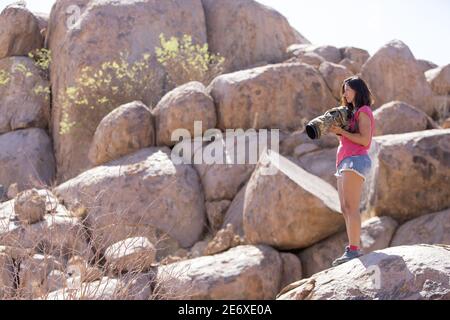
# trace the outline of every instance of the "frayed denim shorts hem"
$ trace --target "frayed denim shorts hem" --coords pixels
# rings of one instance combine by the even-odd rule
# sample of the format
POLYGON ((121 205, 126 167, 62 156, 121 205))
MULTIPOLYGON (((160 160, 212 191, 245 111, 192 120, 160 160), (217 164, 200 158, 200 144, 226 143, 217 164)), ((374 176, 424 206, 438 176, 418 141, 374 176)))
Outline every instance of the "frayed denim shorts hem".
POLYGON ((365 182, 372 166, 372 161, 368 155, 357 155, 355 156, 350 156, 345 158, 338 164, 337 169, 335 174, 336 178, 342 177, 341 173, 345 171, 351 171, 357 174, 363 178, 365 182))

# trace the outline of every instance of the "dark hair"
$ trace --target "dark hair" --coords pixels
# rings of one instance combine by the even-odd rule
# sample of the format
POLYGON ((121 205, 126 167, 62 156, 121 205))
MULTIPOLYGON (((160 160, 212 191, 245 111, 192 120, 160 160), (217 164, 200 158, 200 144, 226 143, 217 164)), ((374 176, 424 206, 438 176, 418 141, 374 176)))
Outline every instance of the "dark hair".
POLYGON ((349 107, 351 111, 357 110, 361 107, 366 105, 370 107, 374 102, 373 96, 370 90, 364 81, 360 77, 356 76, 352 76, 344 80, 341 89, 341 105, 349 107), (355 104, 354 106, 351 102, 347 102, 344 97, 345 87, 346 84, 355 91, 355 96, 354 100, 355 104))

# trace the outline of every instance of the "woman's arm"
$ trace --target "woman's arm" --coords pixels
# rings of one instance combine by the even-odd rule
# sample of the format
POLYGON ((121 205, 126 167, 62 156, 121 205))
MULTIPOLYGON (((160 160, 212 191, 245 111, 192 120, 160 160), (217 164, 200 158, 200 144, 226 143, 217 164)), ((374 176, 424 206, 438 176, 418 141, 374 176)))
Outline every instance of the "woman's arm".
POLYGON ((341 128, 335 126, 334 125, 330 131, 345 137, 353 142, 364 146, 368 146, 370 142, 371 137, 370 128, 371 122, 370 124, 370 119, 368 115, 360 111, 358 122, 359 129, 360 133, 351 133, 341 128))

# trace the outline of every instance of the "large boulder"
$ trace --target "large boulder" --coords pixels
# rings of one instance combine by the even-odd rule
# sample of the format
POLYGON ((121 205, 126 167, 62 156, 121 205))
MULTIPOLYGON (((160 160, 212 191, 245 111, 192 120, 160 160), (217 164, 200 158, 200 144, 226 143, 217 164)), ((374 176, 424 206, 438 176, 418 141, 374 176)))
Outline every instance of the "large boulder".
POLYGON ((398 40, 392 40, 381 48, 366 62, 362 68, 361 73, 362 78, 366 81, 374 96, 375 100, 375 107, 379 107, 388 102, 396 100, 400 100, 415 106, 431 116, 435 113, 432 101, 432 93, 431 88, 426 79, 414 56, 408 47, 402 42, 398 40))
POLYGON ((342 47, 338 49, 341 51, 342 60, 338 63, 344 65, 349 61, 350 66, 352 66, 348 69, 353 72, 355 74, 359 73, 360 70, 366 61, 369 59, 370 55, 366 50, 358 48, 352 47, 342 47))
POLYGON ((336 158, 337 148, 333 148, 331 149, 326 149, 316 150, 300 156, 297 162, 303 169, 312 174, 319 177, 331 185, 337 190, 337 180, 335 175, 336 169, 336 158))
MULTIPOLYGON (((323 270, 330 268, 334 259, 342 255, 345 247, 348 243, 348 236, 346 231, 342 231, 305 249, 300 252, 299 256, 303 264, 304 277, 309 277, 323 270)), ((398 224, 391 217, 374 217, 363 222, 361 230, 361 248, 365 254, 376 250, 380 250, 389 247, 390 242, 398 224)))
POLYGON ((354 74, 344 66, 326 61, 319 66, 319 71, 323 77, 332 93, 335 99, 340 100, 341 96, 342 86, 344 80, 352 76, 354 74))
POLYGON ((425 74, 427 81, 429 82, 434 93, 438 95, 446 95, 450 94, 450 64, 442 66, 426 71, 425 74))
POLYGON ((194 168, 190 165, 173 163, 170 157, 170 149, 153 147, 140 150, 132 154, 89 170, 55 188, 55 193, 70 209, 75 206, 83 206, 86 210, 86 222, 90 229, 94 246, 98 249, 103 249, 119 241, 131 237, 144 236, 149 238, 152 243, 158 240, 162 243, 161 239, 155 239, 156 228, 177 241, 184 247, 189 247, 199 240, 205 223, 205 216, 204 199, 200 181, 194 168))
POLYGON ((159 267, 157 273, 154 294, 163 299, 216 300, 229 300, 233 299, 252 300, 273 299, 280 287, 283 264, 278 252, 267 246, 252 246, 247 245, 236 247, 217 255, 201 257, 183 261, 159 267))
POLYGON ((374 111, 373 115, 375 120, 376 126, 374 135, 377 136, 381 135, 405 133, 407 132, 420 131, 430 129, 438 129, 437 124, 425 113, 421 110, 407 103, 400 101, 390 101, 374 111))
POLYGON ((322 45, 300 44, 296 44, 289 47, 287 51, 290 55, 298 56, 304 53, 314 53, 320 56, 326 61, 334 63, 338 63, 342 60, 342 56, 340 50, 334 46, 328 45, 322 45))
POLYGON ((450 246, 414 245, 416 246, 406 246, 394 247, 376 251, 364 256, 319 273, 310 278, 304 279, 285 287, 278 296, 278 300, 375 300, 450 300, 450 275, 448 271, 450 267, 450 246))
POLYGON ((42 47, 43 43, 43 39, 40 33, 39 24, 37 18, 27 9, 23 6, 13 5, 5 8, 0 15, 0 59, 10 56, 27 56, 29 52, 42 47))
POLYGON ((259 144, 266 144, 268 150, 272 145, 272 141, 274 145, 279 142, 271 139, 271 133, 267 131, 267 138, 253 130, 249 130, 246 132, 236 130, 216 139, 205 148, 198 150, 194 156, 198 159, 204 159, 199 163, 195 163, 194 165, 202 181, 206 200, 210 201, 221 200, 232 200, 242 186, 246 183, 253 171, 263 151, 259 144))
POLYGON ((205 13, 209 48, 211 52, 219 53, 226 58, 224 68, 226 73, 247 68, 261 61, 265 61, 269 63, 275 63, 283 61, 288 46, 295 43, 310 43, 290 26, 286 18, 273 9, 252 0, 221 1, 213 0, 202 0, 205 13))
POLYGON ((90 147, 88 156, 91 162, 97 165, 116 159, 145 147, 153 146, 155 142, 155 133, 151 111, 142 102, 136 101, 121 106, 114 110, 103 118, 96 130, 90 147))
POLYGON ((337 191, 330 185, 319 178, 307 172, 288 159, 269 150, 266 157, 262 157, 250 179, 246 188, 244 205, 243 222, 245 237, 251 243, 258 243, 270 245, 279 249, 305 248, 329 236, 339 230, 344 225, 344 220, 340 213, 339 197, 337 191))
POLYGON ((215 128, 216 124, 216 113, 213 99, 209 96, 203 84, 199 82, 191 82, 178 87, 165 95, 157 105, 153 112, 155 118, 156 136, 156 141, 157 145, 173 146, 178 142, 172 140, 172 135, 176 129, 184 129, 188 131, 191 138, 201 135, 208 129, 215 128), (194 121, 201 121, 201 130, 195 133, 194 126, 194 121))
POLYGON ((50 101, 49 82, 42 77, 39 70, 31 59, 27 57, 11 57, 0 60, 0 134, 14 130, 32 127, 47 128, 50 121, 50 101))
MULTIPOLYGON (((155 48, 161 46, 159 37, 162 32, 167 39, 173 36, 182 37, 184 33, 190 35, 194 44, 203 44, 207 42, 204 12, 201 0, 184 0, 164 1, 142 0, 96 1, 81 0, 60 0, 55 3, 50 16, 48 42, 53 57, 51 70, 53 106, 52 110, 53 134, 58 170, 58 183, 73 177, 91 167, 87 155, 94 131, 102 118, 114 108, 134 100, 139 100, 148 106, 154 106, 164 94, 164 71, 156 59, 155 48), (81 76, 89 70, 88 76, 93 77, 95 73, 101 71, 105 63, 119 61, 121 52, 125 61, 120 68, 131 71, 131 64, 135 62, 142 63, 143 55, 150 54, 150 61, 143 63, 151 69, 151 74, 145 74, 145 78, 132 87, 127 86, 128 77, 122 78, 121 73, 114 77, 119 92, 107 96, 110 100, 106 105, 102 100, 104 96, 113 90, 113 86, 97 87, 91 91, 87 90, 86 95, 92 103, 93 109, 81 107, 68 98, 67 88, 77 88, 81 76), (69 133, 61 134, 61 120, 78 123, 69 133), (72 5, 77 5, 81 14, 78 18, 72 10, 69 16, 67 10, 72 5)), ((107 83, 108 74, 104 78, 107 83)))
POLYGON ((52 143, 48 135, 43 129, 35 128, 30 128, 11 132, 0 135, 0 184, 9 187, 12 183, 17 183, 18 189, 20 191, 31 188, 36 186, 49 185, 53 182, 55 174, 55 162, 53 154, 52 143))
POLYGON ((390 246, 395 246, 419 244, 445 244, 450 245, 450 209, 425 215, 409 221, 400 226, 396 232, 391 242, 390 246))
POLYGON ((244 129, 253 128, 257 129, 264 128, 293 129, 301 126, 303 122, 321 114, 331 107, 335 106, 336 102, 321 75, 314 67, 300 63, 283 63, 230 73, 215 78, 208 88, 216 104, 218 120, 217 128, 224 129, 240 128, 244 129))
POLYGON ((370 186, 370 191, 363 198, 365 215, 372 216, 390 216, 400 222, 415 218, 422 215, 448 208, 450 204, 450 190, 448 186, 450 182, 450 129, 432 129, 434 130, 419 131, 401 134, 388 135, 375 137, 373 147, 371 151, 373 166, 368 178, 367 186, 370 186))

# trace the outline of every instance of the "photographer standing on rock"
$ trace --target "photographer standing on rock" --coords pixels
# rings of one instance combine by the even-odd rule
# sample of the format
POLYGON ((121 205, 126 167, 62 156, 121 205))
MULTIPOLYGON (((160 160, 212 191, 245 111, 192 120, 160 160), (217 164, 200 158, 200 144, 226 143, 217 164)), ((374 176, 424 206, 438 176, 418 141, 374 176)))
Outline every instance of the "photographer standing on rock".
POLYGON ((341 104, 349 108, 351 117, 348 131, 336 126, 332 126, 329 131, 334 133, 340 137, 340 143, 337 150, 336 165, 337 171, 336 173, 338 190, 341 208, 345 221, 349 244, 345 249, 344 254, 333 262, 333 267, 363 255, 360 249, 361 220, 359 207, 362 189, 366 176, 371 169, 372 163, 367 151, 370 147, 375 128, 375 123, 371 108, 373 102, 373 98, 369 88, 363 80, 356 76, 344 80, 341 91, 341 104))

